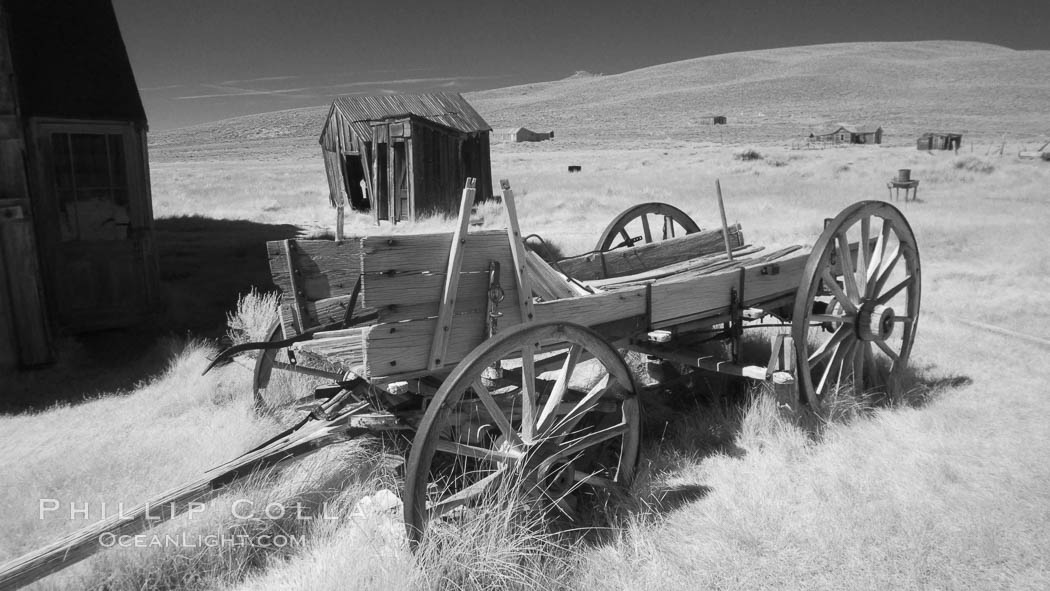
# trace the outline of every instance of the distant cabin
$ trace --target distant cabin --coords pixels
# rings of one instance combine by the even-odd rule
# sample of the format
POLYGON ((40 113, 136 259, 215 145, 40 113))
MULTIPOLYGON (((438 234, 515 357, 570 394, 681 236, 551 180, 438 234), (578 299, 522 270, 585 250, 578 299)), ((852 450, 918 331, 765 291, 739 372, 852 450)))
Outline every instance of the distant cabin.
POLYGON ((808 136, 808 141, 812 143, 831 144, 881 144, 883 131, 881 127, 873 126, 848 127, 841 125, 835 128, 812 132, 808 136))
POLYGON ((960 148, 962 135, 954 133, 924 133, 917 141, 917 148, 920 150, 957 150, 960 148))
POLYGON ((337 205, 346 200, 357 211, 371 211, 377 220, 402 221, 433 213, 454 214, 458 212, 460 197, 467 177, 477 178, 476 203, 492 197, 489 125, 460 94, 434 93, 415 95, 347 96, 337 98, 332 104, 320 137, 332 204, 337 205))
POLYGON ((0 372, 9 367, 42 365, 52 360, 54 335, 131 325, 148 317, 159 304, 158 278, 147 154, 147 119, 110 0, 0 0, 0 189, 0 372))
POLYGON ((700 124, 707 125, 723 125, 727 124, 727 120, 726 116, 720 115, 700 115, 699 120, 700 124))
POLYGON ((536 142, 550 140, 554 139, 554 131, 546 132, 536 132, 523 127, 501 130, 498 137, 503 141, 510 142, 536 142))

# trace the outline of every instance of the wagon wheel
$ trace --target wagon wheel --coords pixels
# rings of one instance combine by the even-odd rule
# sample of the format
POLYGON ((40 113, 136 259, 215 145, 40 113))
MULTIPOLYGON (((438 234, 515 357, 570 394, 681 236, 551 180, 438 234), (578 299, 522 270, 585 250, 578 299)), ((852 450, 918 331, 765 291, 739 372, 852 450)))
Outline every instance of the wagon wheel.
POLYGON ((570 323, 545 323, 519 326, 483 343, 456 367, 435 395, 416 433, 406 469, 405 520, 410 541, 418 544, 426 529, 497 506, 577 527, 589 522, 595 507, 631 480, 637 463, 639 439, 639 414, 632 375, 618 353, 592 330, 570 323), (492 367, 501 367, 502 377, 493 380, 492 367))
POLYGON ((795 300, 792 331, 800 370, 800 394, 804 402, 819 406, 836 393, 844 390, 850 393, 882 392, 895 387, 906 366, 916 332, 920 300, 920 261, 914 234, 901 212, 887 202, 863 201, 848 207, 826 226, 806 264, 795 300))
POLYGON ((700 231, 699 227, 684 211, 665 203, 651 202, 637 205, 622 212, 605 228, 595 248, 598 251, 607 251, 623 247, 628 247, 640 242, 648 244, 653 242, 700 231))
MULTIPOLYGON (((256 360, 253 373, 253 395, 256 412, 273 412, 291 405, 300 395, 304 395, 316 381, 334 381, 342 377, 337 373, 291 363, 287 348, 261 349, 256 360), (275 369, 282 370, 282 378, 270 388, 275 369)), ((283 332, 279 321, 275 321, 269 328, 266 342, 273 343, 283 339, 283 332)))

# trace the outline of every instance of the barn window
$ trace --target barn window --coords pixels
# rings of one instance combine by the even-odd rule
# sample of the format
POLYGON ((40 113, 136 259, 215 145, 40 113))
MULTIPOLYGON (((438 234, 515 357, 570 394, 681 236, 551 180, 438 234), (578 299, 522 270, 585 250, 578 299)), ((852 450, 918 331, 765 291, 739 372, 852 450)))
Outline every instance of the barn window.
POLYGON ((127 238, 129 223, 129 187, 123 135, 119 134, 93 133, 52 133, 51 138, 53 161, 53 178, 58 199, 62 241, 87 240, 118 240, 127 238))

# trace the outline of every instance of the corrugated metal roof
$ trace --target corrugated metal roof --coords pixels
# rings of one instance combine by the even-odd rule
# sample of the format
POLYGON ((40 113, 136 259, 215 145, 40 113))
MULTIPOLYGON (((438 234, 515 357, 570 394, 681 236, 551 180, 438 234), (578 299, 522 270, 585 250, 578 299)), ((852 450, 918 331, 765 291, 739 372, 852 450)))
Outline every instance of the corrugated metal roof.
POLYGON ((378 121, 397 116, 415 115, 465 133, 491 131, 491 127, 460 94, 443 92, 414 95, 343 96, 335 99, 333 105, 349 124, 371 121, 378 121))

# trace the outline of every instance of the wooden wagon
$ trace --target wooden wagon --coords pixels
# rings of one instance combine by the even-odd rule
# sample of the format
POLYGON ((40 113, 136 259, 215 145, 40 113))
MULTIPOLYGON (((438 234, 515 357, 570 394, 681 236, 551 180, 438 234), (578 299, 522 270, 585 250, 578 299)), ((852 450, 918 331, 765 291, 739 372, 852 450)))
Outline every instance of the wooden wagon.
MULTIPOLYGON (((796 385, 799 401, 816 407, 842 392, 887 390, 904 372, 916 330, 920 296, 919 256, 911 228, 899 211, 887 202, 867 201, 854 204, 829 221, 811 252, 794 247, 769 252, 746 243, 739 225, 703 231, 681 211, 665 204, 640 204, 614 219, 591 252, 549 264, 524 245, 509 184, 502 180, 508 230, 467 232, 474 183, 467 181, 456 231, 442 234, 365 236, 341 240, 288 240, 267 243, 273 277, 283 294, 280 317, 266 342, 234 347, 229 353, 258 348, 252 389, 261 412, 284 412, 298 404, 307 413, 296 426, 188 488, 172 491, 161 500, 173 506, 221 490, 223 485, 257 468, 363 432, 402 430, 412 439, 404 474, 404 517, 409 540, 418 542, 432 523, 464 516, 508 483, 526 504, 555 519, 581 525, 602 498, 631 480, 639 457, 639 386, 622 352, 631 350, 703 370, 796 385), (753 328, 769 332, 771 354, 759 364, 742 359, 741 335, 753 328), (307 399, 289 400, 289 380, 320 380, 307 399)), ((22 560, 19 578, 92 552, 90 535, 82 534, 22 560)), ((99 524, 87 533, 141 529, 149 525, 132 511, 123 521, 99 524)))

